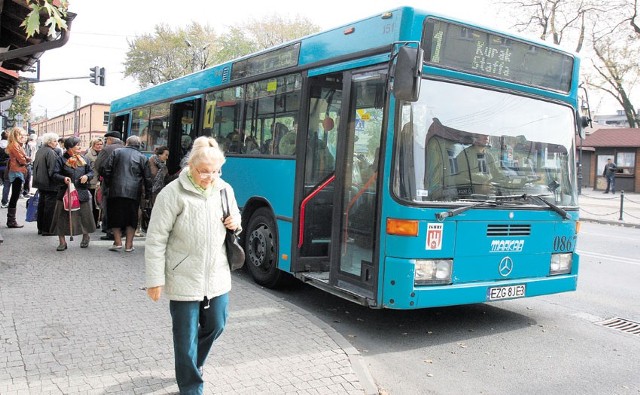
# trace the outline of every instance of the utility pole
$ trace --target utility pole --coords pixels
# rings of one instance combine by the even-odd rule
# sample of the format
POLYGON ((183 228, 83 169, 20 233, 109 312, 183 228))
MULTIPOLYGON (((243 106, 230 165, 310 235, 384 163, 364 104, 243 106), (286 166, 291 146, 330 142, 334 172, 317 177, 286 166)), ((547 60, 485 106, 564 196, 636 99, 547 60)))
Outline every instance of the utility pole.
POLYGON ((81 104, 80 97, 81 96, 76 95, 72 92, 66 91, 68 93, 74 96, 74 121, 73 132, 75 137, 79 137, 79 121, 78 110, 81 104))
POLYGON ((80 97, 75 95, 74 96, 74 135, 75 137, 79 137, 79 117, 78 110, 80 106, 80 97))

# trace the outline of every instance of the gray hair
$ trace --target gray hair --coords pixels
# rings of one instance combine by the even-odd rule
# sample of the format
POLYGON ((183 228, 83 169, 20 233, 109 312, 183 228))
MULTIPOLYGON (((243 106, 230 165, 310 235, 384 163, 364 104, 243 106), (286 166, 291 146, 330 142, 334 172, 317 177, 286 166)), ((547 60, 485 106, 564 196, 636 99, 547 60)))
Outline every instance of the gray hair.
POLYGON ((42 137, 42 143, 45 145, 47 145, 55 141, 56 143, 59 139, 59 135, 55 133, 51 132, 47 133, 45 133, 42 137))
POLYGON ((226 160, 225 159, 224 154, 220 149, 215 139, 207 136, 201 136, 195 140, 188 158, 188 163, 190 167, 194 167, 204 161, 218 162, 224 164, 226 160))
POLYGON ((126 139, 126 146, 129 146, 140 147, 141 143, 140 137, 136 135, 132 135, 126 139))

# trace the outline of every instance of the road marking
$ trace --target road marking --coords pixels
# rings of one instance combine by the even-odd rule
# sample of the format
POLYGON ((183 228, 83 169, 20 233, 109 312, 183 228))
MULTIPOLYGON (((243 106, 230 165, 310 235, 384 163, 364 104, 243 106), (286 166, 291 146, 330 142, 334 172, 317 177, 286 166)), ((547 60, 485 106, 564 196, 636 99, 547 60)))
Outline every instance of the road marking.
POLYGON ((581 230, 579 234, 577 235, 579 236, 583 234, 593 236, 605 237, 610 239, 613 238, 627 240, 633 241, 637 241, 637 237, 627 237, 609 233, 605 234, 600 233, 596 232, 592 232, 581 230))
POLYGON ((640 266, 640 260, 631 258, 616 256, 608 254, 604 254, 579 250, 576 251, 583 256, 587 256, 597 258, 601 258, 605 259, 612 260, 623 263, 627 263, 640 266))

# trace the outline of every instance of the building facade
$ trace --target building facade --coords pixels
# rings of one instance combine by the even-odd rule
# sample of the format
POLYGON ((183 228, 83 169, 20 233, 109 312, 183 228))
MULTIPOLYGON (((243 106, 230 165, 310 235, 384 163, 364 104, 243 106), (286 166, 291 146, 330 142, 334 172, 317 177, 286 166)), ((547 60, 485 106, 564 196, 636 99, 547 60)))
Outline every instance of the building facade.
POLYGON ((39 137, 48 132, 53 132, 64 138, 74 136, 78 136, 81 140, 81 145, 84 149, 88 148, 90 142, 93 138, 105 136, 108 126, 110 105, 102 103, 92 103, 81 107, 78 110, 59 115, 55 117, 32 123, 31 127, 39 137))
POLYGON ((632 192, 640 192, 640 165, 637 160, 640 153, 640 128, 609 128, 605 129, 599 129, 587 136, 582 143, 583 155, 583 161, 589 169, 582 175, 589 178, 583 180, 583 186, 590 186, 597 190, 606 190, 606 181, 603 176, 603 172, 607 159, 611 158, 618 167, 618 171, 616 175, 616 190, 622 190, 632 192))

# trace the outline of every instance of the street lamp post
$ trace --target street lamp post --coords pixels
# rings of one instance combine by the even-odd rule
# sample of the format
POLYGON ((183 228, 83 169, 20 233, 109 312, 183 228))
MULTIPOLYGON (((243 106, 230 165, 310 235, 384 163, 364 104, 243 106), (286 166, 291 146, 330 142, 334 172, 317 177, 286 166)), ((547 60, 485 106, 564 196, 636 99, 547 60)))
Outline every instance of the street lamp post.
POLYGON ((68 93, 74 96, 74 121, 73 132, 75 137, 79 137, 79 121, 78 110, 81 104, 81 100, 80 96, 76 95, 72 92, 66 91, 68 93))

